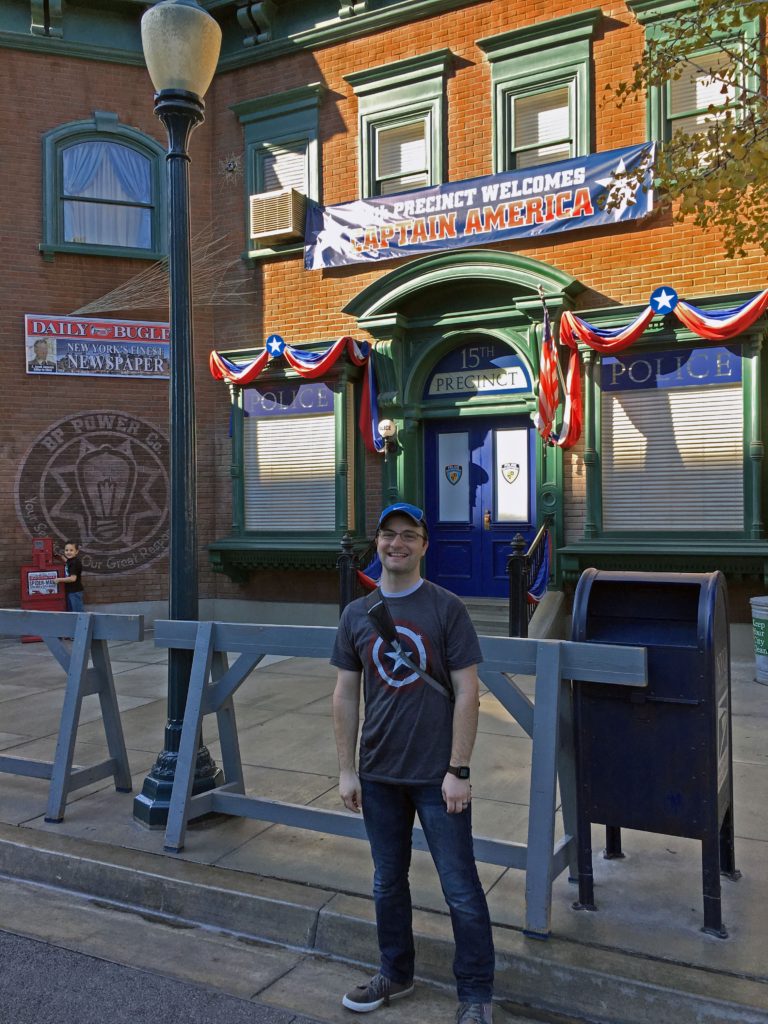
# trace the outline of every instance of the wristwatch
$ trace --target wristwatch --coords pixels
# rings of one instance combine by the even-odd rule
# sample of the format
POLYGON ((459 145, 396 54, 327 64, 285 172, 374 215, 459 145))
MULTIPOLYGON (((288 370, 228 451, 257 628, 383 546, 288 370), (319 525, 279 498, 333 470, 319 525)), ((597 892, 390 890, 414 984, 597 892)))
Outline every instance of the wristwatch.
POLYGON ((469 766, 457 766, 449 765, 447 769, 448 773, 452 774, 458 778, 464 780, 469 779, 470 775, 470 770, 469 766))

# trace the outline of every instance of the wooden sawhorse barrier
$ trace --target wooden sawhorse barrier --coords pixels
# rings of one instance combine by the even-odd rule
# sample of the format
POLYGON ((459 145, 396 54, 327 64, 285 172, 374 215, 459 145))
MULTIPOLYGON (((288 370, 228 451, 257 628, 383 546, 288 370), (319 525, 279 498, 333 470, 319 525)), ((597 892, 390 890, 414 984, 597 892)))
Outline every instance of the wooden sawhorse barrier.
POLYGON ((0 609, 0 636, 39 636, 67 674, 65 693, 54 760, 50 762, 0 755, 0 772, 15 775, 51 780, 45 822, 62 822, 69 792, 112 775, 117 792, 130 792, 132 784, 109 655, 107 640, 143 640, 143 616, 94 613, 28 611, 0 609), (82 699, 89 694, 98 694, 110 759, 85 767, 73 766, 73 760, 82 699), (71 651, 62 641, 66 639, 72 640, 71 651))
MULTIPOLYGON (((647 685, 646 649, 549 640, 480 637, 484 660, 479 670, 482 681, 532 739, 530 804, 527 845, 481 836, 473 837, 477 860, 526 871, 526 934, 540 938, 549 937, 552 881, 569 865, 572 878, 577 878, 575 766, 569 680, 609 683, 627 686, 647 685), (534 703, 509 677, 510 673, 536 676, 534 703), (565 835, 555 843, 558 776, 565 835)), ((362 818, 345 811, 331 811, 246 795, 232 695, 266 655, 329 659, 337 630, 331 627, 301 627, 162 620, 155 622, 155 642, 158 646, 195 651, 165 836, 166 851, 181 852, 188 822, 211 811, 360 839, 366 839, 362 818), (203 717, 215 713, 221 744, 224 785, 192 797, 195 763, 203 717), (238 655, 230 668, 228 654, 238 655)), ((420 827, 414 828, 414 849, 428 849, 420 827)))

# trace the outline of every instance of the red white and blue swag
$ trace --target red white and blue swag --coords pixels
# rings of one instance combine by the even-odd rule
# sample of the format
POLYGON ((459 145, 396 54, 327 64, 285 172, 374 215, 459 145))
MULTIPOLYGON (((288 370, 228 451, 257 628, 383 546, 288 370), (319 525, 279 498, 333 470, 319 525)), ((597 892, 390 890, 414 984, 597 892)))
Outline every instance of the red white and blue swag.
MULTIPOLYGON (((532 417, 537 430, 548 444, 568 450, 577 443, 582 432, 583 414, 579 342, 602 354, 614 354, 627 348, 640 338, 654 316, 673 313, 684 326, 707 341, 722 341, 735 337, 750 327, 768 308, 768 288, 738 307, 716 311, 705 311, 680 298, 674 289, 664 286, 651 293, 648 306, 629 324, 616 328, 597 328, 571 311, 562 312, 559 327, 559 343, 569 349, 568 367, 563 381, 557 348, 548 311, 543 298, 543 333, 540 357, 537 410, 532 417), (563 395, 563 420, 559 430, 555 430, 557 412, 563 395)), ((381 453, 385 441, 378 432, 377 388, 370 344, 345 336, 320 353, 290 347, 278 334, 270 335, 261 354, 246 365, 238 364, 214 351, 210 355, 210 369, 214 378, 242 386, 252 383, 272 359, 282 358, 305 379, 316 379, 326 374, 345 352, 354 365, 366 366, 359 424, 367 450, 381 453)))
POLYGON ((546 306, 544 302, 543 337, 541 349, 537 412, 533 416, 537 430, 548 443, 567 449, 573 446, 580 437, 583 417, 582 408, 580 361, 577 345, 581 343, 602 354, 614 354, 627 348, 640 338, 655 315, 674 314, 683 325, 700 337, 712 341, 721 341, 735 337, 750 327, 768 308, 768 288, 738 307, 717 311, 705 311, 680 298, 674 289, 664 286, 658 288, 651 294, 648 307, 626 326, 611 329, 597 328, 570 311, 562 312, 559 328, 559 341, 570 350, 568 369, 565 384, 560 379, 559 360, 546 306), (563 422, 559 431, 554 431, 555 415, 560 403, 561 390, 564 395, 563 422))
POLYGON ((372 362, 372 346, 366 342, 359 342, 346 335, 321 352, 313 352, 290 347, 278 334, 269 335, 262 353, 255 359, 244 365, 238 364, 214 351, 210 352, 209 363, 210 371, 215 379, 242 386, 252 384, 272 359, 283 358, 304 379, 314 379, 324 376, 345 352, 354 365, 365 367, 363 398, 360 412, 359 425, 366 447, 373 452, 383 450, 384 440, 378 432, 377 425, 379 421, 375 378, 372 362))

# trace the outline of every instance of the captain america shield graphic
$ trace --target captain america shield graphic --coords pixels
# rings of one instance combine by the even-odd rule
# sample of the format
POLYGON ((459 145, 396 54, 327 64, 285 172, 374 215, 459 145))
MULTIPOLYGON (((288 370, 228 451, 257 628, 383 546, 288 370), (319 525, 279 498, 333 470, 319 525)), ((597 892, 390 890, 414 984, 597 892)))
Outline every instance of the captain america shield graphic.
POLYGON ((395 646, 390 646, 380 636, 375 643, 372 652, 373 661, 382 680, 393 688, 400 688, 414 682, 420 678, 419 674, 411 670, 402 658, 403 652, 412 663, 419 666, 422 670, 426 670, 427 660, 426 651, 421 637, 409 628, 397 624, 396 629, 398 635, 404 639, 395 646))

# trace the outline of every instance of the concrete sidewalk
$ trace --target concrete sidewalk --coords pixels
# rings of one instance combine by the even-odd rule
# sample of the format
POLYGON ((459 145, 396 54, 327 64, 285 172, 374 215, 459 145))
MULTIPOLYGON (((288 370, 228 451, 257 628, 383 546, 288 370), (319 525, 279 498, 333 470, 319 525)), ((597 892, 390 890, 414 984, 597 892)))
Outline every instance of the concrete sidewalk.
MULTIPOLYGON (((629 830, 623 833, 625 860, 602 859, 603 830, 593 827, 596 914, 571 909, 577 892, 563 874, 554 884, 551 938, 546 943, 523 937, 524 877, 518 870, 479 865, 496 932, 499 999, 594 1020, 646 1024, 701 1022, 768 1022, 768 918, 768 687, 755 682, 753 658, 736 656, 732 664, 736 862, 743 875, 737 883, 723 879, 723 918, 730 937, 719 939, 702 933, 701 843, 629 830)), ((191 826, 182 854, 164 854, 162 832, 148 832, 132 820, 132 794, 117 794, 109 781, 75 792, 61 824, 44 823, 48 782, 2 774, 0 778, 0 872, 237 933, 366 965, 376 961, 369 852, 365 843, 244 819, 211 820, 191 826)), ((335 750, 329 713, 334 670, 308 658, 275 660, 255 671, 235 697, 247 792, 269 798, 338 809, 335 750)), ((480 731, 473 761, 474 827, 476 833, 525 843, 529 793, 530 740, 487 691, 482 697, 480 731)), ((0 751, 10 756, 53 759, 65 677, 44 645, 6 642, 0 649, 0 751)), ((109 645, 136 794, 162 745, 166 713, 166 655, 149 641, 109 645)), ((419 972, 438 982, 450 983, 450 925, 429 856, 416 851, 412 871, 419 972)), ((86 765, 107 755, 96 697, 85 698, 75 760, 86 765)), ((215 736, 205 735, 213 757, 220 756, 215 736)), ((411 1020, 404 1005, 389 1021, 411 1020)), ((322 1019, 352 1019, 340 1009, 322 1019)), ((517 678, 530 693, 533 680, 517 678)))

